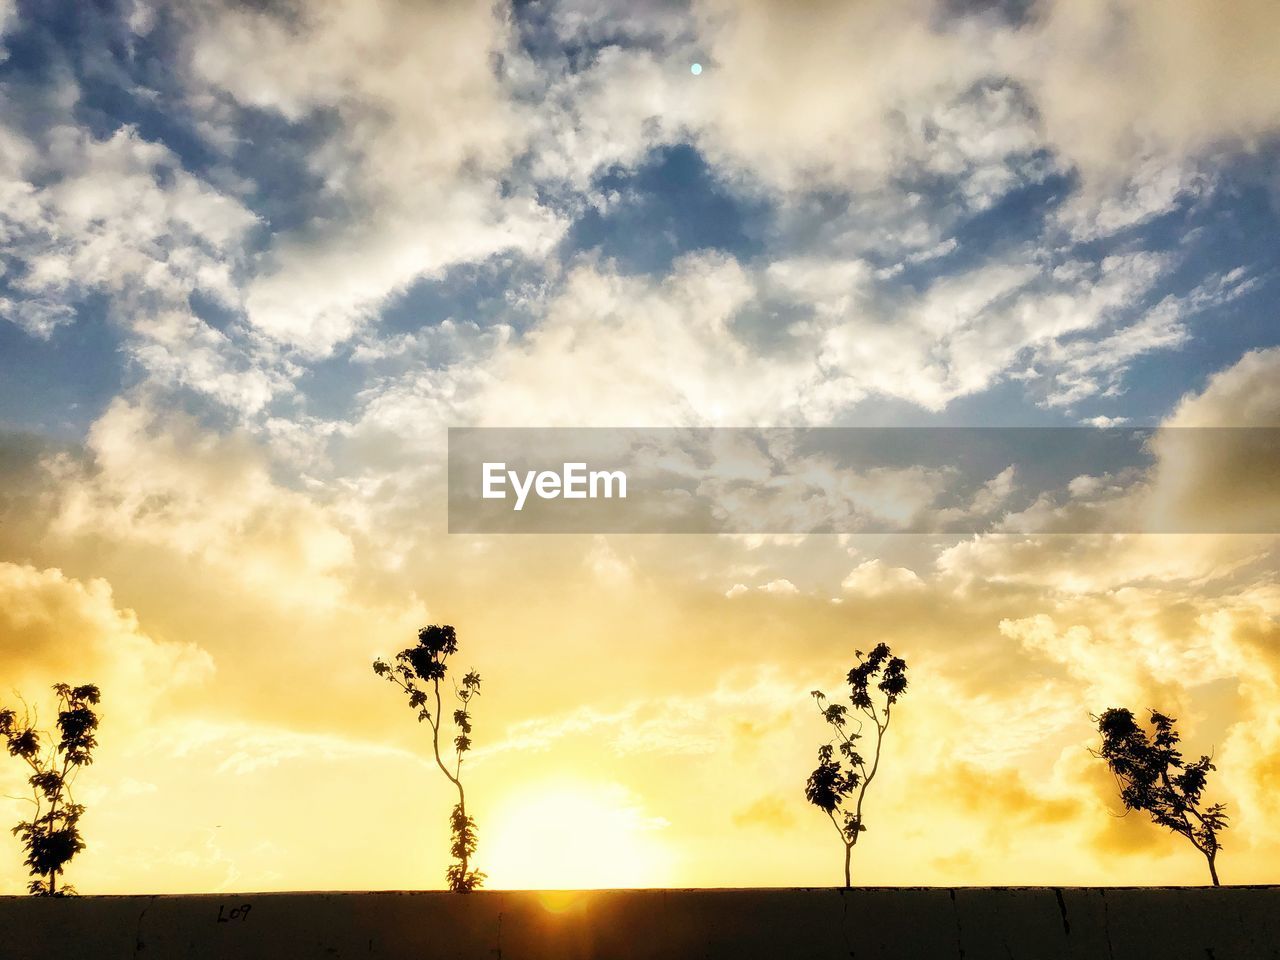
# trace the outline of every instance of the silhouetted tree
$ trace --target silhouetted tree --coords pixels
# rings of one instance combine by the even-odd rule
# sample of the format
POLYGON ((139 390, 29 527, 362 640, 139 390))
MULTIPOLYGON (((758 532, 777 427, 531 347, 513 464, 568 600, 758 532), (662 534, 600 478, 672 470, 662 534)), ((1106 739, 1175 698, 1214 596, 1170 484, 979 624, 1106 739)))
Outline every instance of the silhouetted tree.
POLYGON ((29 884, 29 892, 38 896, 64 896, 75 893, 74 888, 66 885, 59 889, 58 880, 66 865, 85 845, 78 827, 84 806, 73 802, 71 784, 81 768, 92 764, 92 751, 97 745, 95 734, 99 721, 93 708, 100 703, 100 690, 92 684, 74 687, 61 683, 54 686, 58 707, 56 734, 37 730, 31 712, 25 708, 21 718, 11 709, 0 709, 0 735, 4 738, 9 754, 29 765, 34 813, 31 820, 19 823, 12 831, 22 842, 27 852, 25 862, 33 879, 29 884))
POLYGON ((418 645, 398 652, 392 664, 378 658, 372 668, 407 694, 409 706, 416 711, 419 722, 427 722, 432 730, 432 747, 438 767, 457 790, 458 801, 451 811, 450 822, 452 836, 451 853, 456 861, 447 868, 446 876, 450 890, 466 893, 482 885, 485 874, 469 867, 477 845, 475 823, 466 811, 466 798, 461 776, 463 756, 470 749, 472 728, 469 704, 479 693, 481 677, 474 670, 463 676, 460 684, 453 683, 454 696, 460 706, 451 712, 455 728, 453 770, 449 769, 442 758, 440 739, 444 721, 440 686, 448 672, 447 659, 457 651, 455 627, 448 625, 432 625, 418 630, 418 645))
POLYGON ((1102 737, 1102 747, 1093 754, 1106 762, 1120 785, 1120 796, 1127 810, 1147 811, 1153 821, 1187 838, 1206 859, 1213 885, 1220 885, 1215 862, 1222 845, 1217 836, 1229 825, 1224 805, 1220 803, 1202 808, 1202 795, 1206 786, 1208 772, 1217 769, 1207 755, 1191 763, 1185 762, 1178 748, 1180 736, 1175 728, 1176 720, 1154 710, 1150 710, 1151 736, 1137 723, 1132 712, 1123 708, 1111 708, 1094 720, 1102 737))
POLYGON ((805 791, 807 800, 825 812, 837 829, 844 847, 844 877, 846 889, 851 885, 851 854, 861 832, 866 830, 863 815, 864 794, 877 773, 884 737, 889 725, 893 706, 907 688, 907 663, 893 655, 889 647, 882 642, 868 655, 856 651, 858 663, 847 675, 852 710, 870 720, 875 730, 874 752, 869 761, 858 751, 858 741, 863 738, 864 725, 860 718, 850 716, 850 708, 841 704, 829 703, 821 690, 812 691, 822 716, 837 734, 837 743, 829 742, 818 748, 819 765, 808 778, 805 791), (850 729, 851 718, 857 723, 857 730, 850 729), (853 809, 848 809, 846 803, 851 797, 853 809))

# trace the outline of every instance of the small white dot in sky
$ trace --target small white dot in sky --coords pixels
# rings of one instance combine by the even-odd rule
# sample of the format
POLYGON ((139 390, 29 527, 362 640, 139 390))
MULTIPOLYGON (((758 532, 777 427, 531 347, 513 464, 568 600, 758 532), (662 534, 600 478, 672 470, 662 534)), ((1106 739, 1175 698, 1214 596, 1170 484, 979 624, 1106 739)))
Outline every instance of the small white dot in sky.
POLYGON ((701 64, 696 62, 691 65, 690 70, 691 74, 697 76, 701 74, 703 69, 701 64))

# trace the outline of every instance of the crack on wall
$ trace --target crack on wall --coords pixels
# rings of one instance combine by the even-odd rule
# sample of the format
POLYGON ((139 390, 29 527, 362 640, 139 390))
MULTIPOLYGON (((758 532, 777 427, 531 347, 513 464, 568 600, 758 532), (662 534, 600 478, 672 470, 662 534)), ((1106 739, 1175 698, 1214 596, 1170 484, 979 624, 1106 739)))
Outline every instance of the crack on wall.
POLYGON ((1109 920, 1109 905, 1106 896, 1106 890, 1100 890, 1100 895, 1103 901, 1104 915, 1104 921, 1103 926, 1107 944, 1109 960, 1114 960, 1114 951, 1111 934, 1109 920))
POLYGON ((957 946, 959 960, 965 960, 966 955, 963 945, 963 936, 962 927, 955 889, 950 889, 950 896, 953 906, 953 912, 955 919, 957 946))
POLYGON ((138 917, 135 929, 135 956, 146 949, 142 933, 143 921, 150 907, 150 902, 143 908, 138 917))
POLYGON ((1062 926, 1063 924, 1064 935, 1068 938, 1070 937, 1071 929, 1064 897, 1061 888, 1054 888, 1054 890, 1061 916, 1062 926))

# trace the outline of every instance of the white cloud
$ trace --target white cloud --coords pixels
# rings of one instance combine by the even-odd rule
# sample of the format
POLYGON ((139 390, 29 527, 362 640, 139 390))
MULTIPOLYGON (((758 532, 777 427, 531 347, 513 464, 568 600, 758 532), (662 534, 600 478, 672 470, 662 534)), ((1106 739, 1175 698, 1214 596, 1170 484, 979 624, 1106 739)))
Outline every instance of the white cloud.
POLYGON ((842 589, 848 593, 874 597, 897 591, 907 591, 921 589, 924 585, 922 580, 910 568, 889 566, 879 559, 872 559, 860 564, 846 576, 841 585, 842 589))
POLYGON ((1275 427, 1280 425, 1280 347, 1249 351, 1233 365, 1213 375, 1202 392, 1186 394, 1166 422, 1169 427, 1275 427))
POLYGON ((1280 348, 1249 352, 1233 366, 1215 375, 1199 395, 1184 397, 1165 425, 1170 428, 1153 437, 1152 446, 1159 459, 1150 494, 1150 508, 1156 519, 1188 517, 1213 529, 1245 533, 1280 529, 1280 499, 1276 494, 1275 471, 1280 454, 1270 433, 1280 425, 1280 348), (1269 430, 1210 429, 1250 426, 1269 430))
POLYGON ((73 126, 52 127, 44 143, 16 142, 21 135, 9 130, 10 148, 5 155, 4 209, 11 254, 22 266, 11 283, 17 290, 35 298, 58 299, 78 287, 155 296, 169 302, 197 290, 232 305, 236 300, 231 261, 244 234, 255 219, 237 203, 186 173, 169 149, 145 140, 127 126, 100 140, 73 126))
POLYGON ((794 583, 784 578, 777 578, 761 585, 758 590, 764 593, 769 594, 786 596, 798 594, 799 590, 794 583))
POLYGON ((1211 0, 1184 0, 1172 16, 1166 7, 1137 0, 1055 0, 1044 5, 1031 28, 1012 32, 998 41, 1000 64, 1027 86, 1040 112, 1047 137, 1093 180, 1126 181, 1135 164, 1153 157, 1177 158, 1212 150, 1229 141, 1249 149, 1280 120, 1270 91, 1280 84, 1280 66, 1269 42, 1280 24, 1280 14, 1269 0, 1243 0, 1227 10, 1211 0))
POLYGON ((146 404, 116 400, 89 431, 87 463, 62 455, 48 462, 56 486, 50 498, 54 513, 50 533, 65 542, 93 536, 146 546, 184 558, 195 558, 222 577, 270 595, 277 604, 316 608, 341 604, 354 554, 353 540, 331 512, 308 496, 275 484, 266 456, 244 435, 221 436, 206 432, 197 421, 183 415, 159 413, 146 404))
POLYGON ((1068 231, 1074 240, 1091 240, 1113 235, 1127 229, 1135 227, 1174 210, 1181 204, 1192 201, 1208 193, 1213 185, 1209 178, 1195 170, 1190 161, 1160 157, 1143 159, 1112 191, 1099 196, 1096 192, 1072 194, 1054 213, 1054 221, 1068 231))
MULTIPOLYGON (((634 167, 657 145, 692 141, 712 163, 725 188, 776 205, 767 259, 743 264, 708 256, 687 260, 662 281, 623 277, 608 264, 576 264, 562 284, 527 304, 535 322, 520 333, 465 316, 457 321, 470 357, 367 386, 362 432, 417 409, 429 423, 460 416, 486 423, 512 415, 563 423, 588 411, 594 422, 829 422, 866 397, 891 397, 936 411, 1011 376, 1044 381, 1043 402, 1063 406, 1118 388, 1130 359, 1185 342, 1187 304, 1174 301, 1132 317, 1172 264, 1167 257, 1128 252, 1095 264, 1065 262, 1050 238, 903 291, 883 285, 907 267, 955 253, 954 221, 1071 164, 1124 167, 1061 207, 1049 231, 1090 239, 1142 223, 1213 187, 1191 150, 1212 136, 1170 136, 1171 112, 1129 148, 1117 131, 1141 123, 1127 114, 1092 138, 1075 129, 1068 78, 1100 50, 1107 68, 1088 83, 1118 86, 1125 106, 1136 74, 1167 64, 1185 39, 1123 0, 1090 0, 1078 14, 1051 3, 1017 30, 994 17, 942 16, 925 0, 805 8, 766 2, 623 13, 607 23, 578 6, 547 14, 559 36, 644 38, 642 45, 604 45, 579 62, 557 54, 535 60, 518 45, 515 25, 500 8, 377 2, 262 9, 206 3, 186 9, 183 66, 189 106, 230 135, 213 145, 232 154, 244 111, 269 111, 300 134, 279 152, 317 185, 297 224, 275 231, 259 256, 244 252, 255 219, 237 200, 188 174, 173 155, 126 128, 99 142, 68 125, 51 134, 46 152, 58 176, 41 180, 29 172, 41 151, 11 130, 4 150, 14 174, 5 204, 27 247, 15 283, 28 294, 2 304, 12 318, 42 337, 70 321, 80 291, 111 290, 134 335, 126 348, 156 382, 192 388, 254 418, 292 391, 303 366, 356 336, 359 360, 414 347, 402 337, 379 338, 375 321, 390 298, 452 266, 509 249, 546 266, 567 222, 544 201, 552 193, 567 212, 608 204, 592 177, 612 166, 634 167), (220 330, 193 316, 184 298, 194 290, 217 299, 243 318, 220 330), (686 68, 694 54, 708 66, 697 79, 686 68)), ((1233 25, 1222 46, 1250 58, 1253 42, 1233 25)), ((1231 107, 1241 129, 1268 125, 1261 111, 1231 107)), ((1235 70, 1198 53, 1188 59, 1201 73, 1235 70)))
POLYGON ((125 333, 127 351, 157 382, 190 387, 234 408, 252 414, 289 387, 287 377, 273 357, 205 322, 193 313, 189 299, 198 293, 234 312, 239 306, 238 272, 246 238, 257 219, 237 201, 187 172, 174 154, 162 145, 143 139, 133 127, 123 127, 101 140, 70 123, 69 113, 45 129, 41 139, 32 139, 18 130, 18 119, 10 115, 0 127, 0 233, 5 241, 5 273, 12 294, 0 301, 0 310, 34 336, 48 339, 75 320, 79 305, 91 293, 107 294, 109 314, 125 333))
POLYGON ((702 144, 711 157, 784 189, 810 185, 870 185, 911 157, 902 155, 905 141, 892 126, 896 115, 910 122, 923 121, 929 105, 950 101, 984 76, 982 46, 964 43, 931 28, 928 2, 910 0, 906 3, 818 4, 798 9, 788 3, 701 3, 697 9, 699 42, 706 47, 710 64, 698 87, 705 91, 702 144))
MULTIPOLYGON (((1277 30, 1276 8, 1266 0, 1248 0, 1227 12, 1209 0, 1188 0, 1175 15, 1141 0, 1053 0, 1037 5, 1023 24, 1010 24, 991 16, 943 16, 926 0, 809 4, 802 8, 777 0, 737 3, 708 0, 696 5, 697 41, 708 50, 711 65, 705 75, 705 148, 713 155, 784 187, 810 182, 853 184, 900 172, 913 155, 895 124, 914 125, 934 115, 932 145, 952 169, 969 168, 977 198, 988 173, 999 190, 1017 167, 1004 161, 1042 146, 1081 170, 1097 197, 1125 184, 1138 164, 1161 168, 1229 141, 1249 148, 1280 122, 1270 91, 1280 80, 1280 68, 1267 40, 1277 30), (990 103, 972 118, 932 113, 938 103, 955 103, 995 78, 1002 98, 1020 90, 1028 109, 990 103)), ((1176 184, 1128 200, 1149 210, 1176 184)), ((1133 219, 1109 202, 1101 221, 1133 219)))
POLYGON ((755 267, 718 254, 687 255, 663 278, 628 276, 609 263, 579 261, 558 284, 528 306, 540 320, 528 329, 452 325, 440 334, 457 343, 440 366, 421 365, 368 386, 356 434, 395 436, 409 450, 435 449, 446 424, 621 426, 822 424, 837 421, 867 397, 890 397, 939 411, 958 398, 977 394, 1010 377, 1043 382, 1048 403, 1069 403, 1115 382, 1133 356, 1183 340, 1183 302, 1143 314, 1142 303, 1173 263, 1168 257, 1137 253, 1112 256, 1099 264, 1009 259, 941 278, 918 295, 886 294, 860 261, 783 260, 755 267), (784 306, 796 318, 773 328, 767 341, 758 339, 751 314, 763 301, 784 306))
POLYGON ((197 93, 224 95, 243 107, 274 112, 292 123, 305 123, 329 110, 339 118, 339 128, 305 159, 306 169, 344 212, 323 222, 277 234, 245 294, 248 319, 261 332, 310 356, 322 356, 370 323, 385 300, 422 277, 435 277, 450 264, 479 260, 504 249, 544 254, 565 225, 539 203, 530 187, 507 178, 508 168, 528 146, 532 122, 494 66, 499 57, 516 57, 508 25, 495 6, 466 4, 422 5, 386 0, 374 3, 351 2, 297 7, 286 12, 206 5, 198 11, 189 41, 190 80, 197 93))

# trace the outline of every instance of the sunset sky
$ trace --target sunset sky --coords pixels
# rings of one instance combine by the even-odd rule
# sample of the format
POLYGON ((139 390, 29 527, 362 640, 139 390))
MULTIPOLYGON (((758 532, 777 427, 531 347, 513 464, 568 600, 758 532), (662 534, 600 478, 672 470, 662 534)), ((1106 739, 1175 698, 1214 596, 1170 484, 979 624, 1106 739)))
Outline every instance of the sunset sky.
MULTIPOLYGON (((103 691, 100 757, 76 782, 88 847, 66 874, 82 893, 443 887, 450 794, 415 718, 369 667, 432 622, 457 626, 460 666, 484 676, 466 779, 489 887, 836 885, 841 847, 802 789, 827 734, 808 691, 837 695, 856 652, 886 641, 911 667, 854 858, 854 884, 1112 884, 1205 882, 1204 862, 1187 843, 1122 810, 1089 716, 1118 705, 1177 716, 1189 754, 1215 757, 1208 795, 1232 816, 1218 865, 1225 883, 1280 881, 1280 536, 1051 533, 1071 511, 1211 517, 1232 529, 1280 530, 1280 494, 1236 483, 1239 459, 1160 447, 1144 470, 1082 476, 1037 502, 1032 535, 449 535, 446 525, 446 429, 461 426, 1280 426, 1280 6, 1272 0, 695 0, 685 2, 101 2, 0 3, 0 706, 22 695, 51 720, 50 684, 97 682, 103 691)), ((0 894, 26 889, 21 850, 7 831, 29 808, 0 796, 0 894)), ((22 796, 23 768, 0 755, 0 795, 22 796)), ((1020 482, 1014 472, 989 489, 988 516, 1020 482)))

